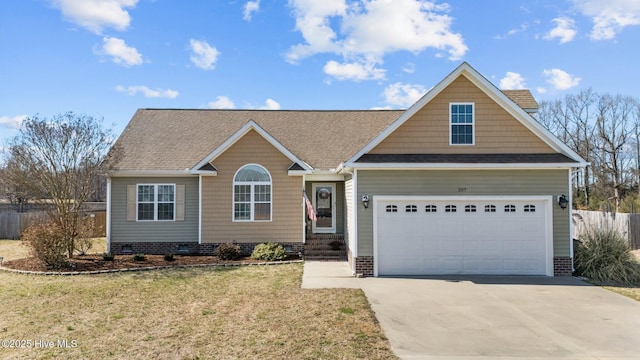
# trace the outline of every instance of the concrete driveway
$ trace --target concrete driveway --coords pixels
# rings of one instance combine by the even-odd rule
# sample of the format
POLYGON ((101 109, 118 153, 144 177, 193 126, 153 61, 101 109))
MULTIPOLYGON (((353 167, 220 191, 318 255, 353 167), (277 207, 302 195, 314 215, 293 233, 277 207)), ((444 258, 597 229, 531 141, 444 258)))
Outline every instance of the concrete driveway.
POLYGON ((357 278, 396 354, 403 359, 459 359, 478 358, 551 359, 640 359, 640 302, 622 296, 571 278, 525 277, 440 277, 436 278, 357 278))

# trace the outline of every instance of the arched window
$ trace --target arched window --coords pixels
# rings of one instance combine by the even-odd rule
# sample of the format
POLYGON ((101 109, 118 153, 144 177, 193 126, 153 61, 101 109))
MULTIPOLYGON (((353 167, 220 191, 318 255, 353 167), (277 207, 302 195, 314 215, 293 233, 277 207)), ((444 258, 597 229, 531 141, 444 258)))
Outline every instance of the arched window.
POLYGON ((272 199, 271 190, 272 180, 268 171, 262 166, 255 164, 249 164, 240 168, 235 174, 233 184, 233 221, 271 221, 272 199))

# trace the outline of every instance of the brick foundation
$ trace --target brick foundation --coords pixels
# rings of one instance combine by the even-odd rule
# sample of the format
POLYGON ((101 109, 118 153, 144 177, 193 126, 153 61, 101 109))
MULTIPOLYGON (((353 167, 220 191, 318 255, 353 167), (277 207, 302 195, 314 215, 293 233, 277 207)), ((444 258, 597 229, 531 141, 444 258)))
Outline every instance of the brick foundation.
POLYGON ((569 257, 554 257, 554 276, 572 276, 572 259, 569 257))
MULTIPOLYGON (((372 256, 361 256, 354 259, 351 257, 351 253, 349 251, 349 259, 350 263, 355 261, 356 274, 361 274, 364 276, 373 276, 374 272, 374 261, 372 256)), ((572 259, 569 257, 554 257, 554 276, 572 276, 572 259)))
MULTIPOLYGON (((167 254, 209 255, 214 255, 218 244, 206 243, 208 244, 199 244, 195 242, 142 242, 126 243, 112 242, 110 249, 112 253, 117 255, 126 254, 135 254, 139 253, 152 255, 156 254, 160 255, 167 254)), ((279 243, 291 254, 296 255, 300 253, 304 254, 304 243, 279 243)), ((254 247, 260 243, 235 243, 240 246, 242 256, 249 256, 252 252, 254 247)))
POLYGON ((374 276, 374 261, 373 256, 360 256, 355 258, 355 269, 356 274, 361 274, 364 276, 374 276))

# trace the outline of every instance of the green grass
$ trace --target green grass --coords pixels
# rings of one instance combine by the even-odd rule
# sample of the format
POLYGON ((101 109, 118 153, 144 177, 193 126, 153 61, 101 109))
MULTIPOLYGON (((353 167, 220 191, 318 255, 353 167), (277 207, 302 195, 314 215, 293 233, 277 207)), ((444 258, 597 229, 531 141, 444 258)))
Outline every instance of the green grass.
POLYGON ((4 309, 0 318, 0 339, 38 339, 46 341, 74 340, 78 347, 45 349, 0 349, 0 358, 25 359, 79 358, 88 359, 188 359, 235 358, 346 359, 391 359, 395 357, 362 291, 351 289, 304 290, 300 288, 302 264, 283 265, 211 269, 198 268, 72 277, 21 275, 0 271, 0 303, 4 309))

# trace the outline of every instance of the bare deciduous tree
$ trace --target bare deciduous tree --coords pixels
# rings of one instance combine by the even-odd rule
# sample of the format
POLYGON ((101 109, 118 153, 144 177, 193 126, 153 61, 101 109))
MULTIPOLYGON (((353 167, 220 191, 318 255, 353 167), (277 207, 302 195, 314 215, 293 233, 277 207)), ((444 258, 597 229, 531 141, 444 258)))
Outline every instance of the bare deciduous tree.
POLYGON ((7 181, 13 186, 22 189, 36 202, 40 204, 63 233, 69 257, 73 256, 75 242, 83 228, 83 219, 82 206, 94 193, 96 179, 107 170, 101 162, 112 144, 114 139, 110 130, 104 130, 101 122, 90 116, 69 112, 64 114, 57 115, 49 119, 36 116, 28 118, 24 121, 19 132, 10 144, 8 154, 8 163, 14 163, 20 171, 10 172, 7 181))

